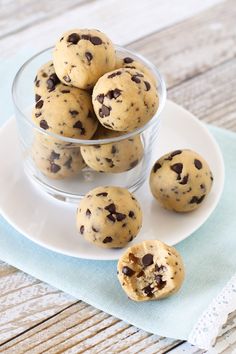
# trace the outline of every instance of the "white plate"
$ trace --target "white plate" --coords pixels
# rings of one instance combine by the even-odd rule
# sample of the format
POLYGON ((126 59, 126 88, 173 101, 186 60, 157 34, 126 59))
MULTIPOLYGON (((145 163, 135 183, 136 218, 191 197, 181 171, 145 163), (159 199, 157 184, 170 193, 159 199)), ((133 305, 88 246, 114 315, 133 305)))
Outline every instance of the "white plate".
MULTIPOLYGON (((89 244, 81 238, 76 231, 75 224, 75 218, 76 206, 67 204, 56 200, 38 190, 28 179, 23 172, 20 155, 15 120, 11 119, 0 129, 0 164, 1 168, 0 181, 0 209, 3 216, 20 232, 34 242, 54 251, 67 255, 88 259, 111 260, 116 259, 124 252, 122 249, 110 250, 99 248, 89 244)), ((159 239, 170 245, 174 245, 187 237, 202 225, 216 207, 222 192, 224 181, 224 164, 220 150, 216 142, 205 126, 191 114, 173 102, 167 101, 161 117, 162 121, 159 136, 159 141, 152 155, 153 162, 163 154, 175 149, 191 148, 201 154, 209 163, 213 172, 214 180, 212 191, 198 210, 187 214, 178 214, 162 209, 153 198, 149 190, 148 181, 135 193, 142 206, 144 220, 141 232, 131 244, 149 239, 159 239)))

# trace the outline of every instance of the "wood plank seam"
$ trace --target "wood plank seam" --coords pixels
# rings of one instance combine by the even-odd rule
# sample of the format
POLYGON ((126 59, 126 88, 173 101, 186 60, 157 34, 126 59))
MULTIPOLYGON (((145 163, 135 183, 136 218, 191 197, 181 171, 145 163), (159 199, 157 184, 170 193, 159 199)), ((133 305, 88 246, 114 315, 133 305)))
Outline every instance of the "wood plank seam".
POLYGON ((47 318, 32 326, 31 328, 24 331, 20 333, 8 340, 0 344, 0 353, 1 351, 1 347, 4 345, 17 338, 24 334, 30 330, 31 330, 44 323, 55 317, 67 309, 73 306, 74 306, 80 302, 81 302, 80 300, 68 306, 54 314, 47 318))
MULTIPOLYGON (((61 13, 59 12, 55 12, 53 15, 44 17, 29 23, 22 27, 4 34, 2 35, 0 35, 0 40, 4 38, 4 39, 8 37, 8 36, 12 36, 21 32, 22 31, 26 30, 28 28, 32 28, 32 25, 36 25, 47 21, 55 18, 61 13)), ((68 7, 66 10, 66 11, 70 11, 93 2, 98 1, 96 0, 83 0, 83 1, 68 7)))

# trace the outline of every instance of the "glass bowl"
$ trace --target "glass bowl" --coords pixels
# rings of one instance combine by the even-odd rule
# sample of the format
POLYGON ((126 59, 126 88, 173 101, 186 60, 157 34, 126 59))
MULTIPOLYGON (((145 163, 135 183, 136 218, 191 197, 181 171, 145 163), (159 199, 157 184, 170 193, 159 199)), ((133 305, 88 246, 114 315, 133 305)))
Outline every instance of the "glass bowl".
POLYGON ((132 192, 139 188, 146 179, 150 169, 150 158, 153 144, 158 143, 158 133, 160 122, 160 116, 166 101, 166 88, 163 78, 155 66, 141 55, 122 47, 116 46, 117 55, 122 58, 129 56, 145 65, 151 72, 156 81, 157 85, 159 100, 159 106, 157 111, 150 121, 140 128, 128 133, 108 139, 88 140, 83 140, 65 137, 47 131, 35 125, 31 118, 32 110, 34 103, 34 92, 33 85, 34 79, 39 68, 44 64, 52 59, 52 47, 44 50, 30 58, 19 70, 16 75, 13 82, 12 91, 15 113, 22 152, 22 159, 25 173, 34 184, 43 191, 60 200, 68 202, 76 202, 81 198, 90 190, 98 186, 107 185, 113 185, 126 188, 132 192), (133 140, 138 140, 139 148, 139 153, 138 157, 122 170, 113 172, 112 170, 100 172, 86 166, 81 171, 81 160, 80 149, 95 149, 99 146, 103 148, 111 148, 117 146, 123 148, 123 156, 127 159, 126 149, 128 149, 127 144, 133 144, 133 140), (52 147, 48 148, 48 143, 60 149, 55 151, 52 147), (60 160, 62 169, 58 172, 58 160, 60 160))

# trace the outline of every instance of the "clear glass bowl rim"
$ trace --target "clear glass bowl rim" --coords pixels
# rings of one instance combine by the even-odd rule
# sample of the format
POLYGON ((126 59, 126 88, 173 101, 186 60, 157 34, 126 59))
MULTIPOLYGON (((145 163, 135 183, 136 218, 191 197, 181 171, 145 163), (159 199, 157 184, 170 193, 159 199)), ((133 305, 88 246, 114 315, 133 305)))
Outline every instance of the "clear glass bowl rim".
POLYGON ((24 121, 34 129, 38 131, 42 134, 62 141, 68 143, 76 144, 81 145, 87 145, 106 144, 119 141, 130 138, 133 136, 140 134, 154 124, 156 120, 160 115, 164 107, 166 100, 166 87, 164 79, 159 71, 154 64, 138 53, 134 51, 129 50, 121 46, 115 45, 115 49, 127 55, 133 56, 137 58, 149 68, 152 72, 157 82, 158 87, 159 99, 159 105, 157 111, 149 121, 143 126, 117 137, 102 139, 79 139, 71 138, 59 135, 52 132, 48 132, 36 125, 33 121, 28 118, 18 105, 17 100, 17 84, 20 77, 23 73, 24 69, 36 58, 40 55, 48 51, 50 51, 55 47, 50 47, 43 50, 35 54, 31 57, 20 67, 15 76, 12 85, 12 97, 15 108, 19 111, 20 115, 24 118, 24 121))

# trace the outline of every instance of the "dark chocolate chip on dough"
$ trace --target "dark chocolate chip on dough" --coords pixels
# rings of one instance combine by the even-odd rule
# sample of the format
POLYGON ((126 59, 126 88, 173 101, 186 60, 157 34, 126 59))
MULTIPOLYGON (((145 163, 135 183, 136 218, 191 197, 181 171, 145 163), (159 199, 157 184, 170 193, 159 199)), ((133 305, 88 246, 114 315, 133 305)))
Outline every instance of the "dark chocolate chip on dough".
POLYGON ((43 120, 40 121, 40 127, 45 130, 49 129, 49 127, 47 121, 43 119, 43 120))
POLYGON ((43 100, 39 100, 39 102, 38 100, 35 106, 35 108, 40 109, 43 107, 44 101, 43 100))
POLYGON ((77 44, 80 39, 80 36, 76 33, 72 33, 68 36, 67 41, 68 42, 73 44, 77 44))
POLYGON ((100 37, 94 36, 90 38, 90 40, 93 45, 101 45, 102 43, 102 41, 100 37))
POLYGON ((111 107, 108 107, 103 104, 101 108, 99 110, 99 116, 102 118, 109 116, 110 114, 111 107))
POLYGON ((194 159, 194 163, 195 167, 199 170, 202 168, 202 164, 200 160, 196 159, 194 159))
POLYGON ((53 173, 57 173, 61 168, 60 166, 54 163, 51 163, 50 167, 50 171, 53 173))
POLYGON ((129 57, 125 57, 123 60, 125 64, 128 64, 133 62, 134 60, 133 59, 129 57))
POLYGON ((200 196, 202 197, 193 196, 190 201, 189 203, 192 204, 197 203, 195 204, 199 204, 204 200, 205 196, 205 195, 200 196))
POLYGON ((90 62, 91 62, 93 58, 93 57, 92 53, 87 51, 86 53, 85 51, 85 56, 89 63, 90 62))
POLYGON ((107 236, 103 241, 103 243, 107 244, 105 243, 111 243, 113 240, 111 236, 107 236))
POLYGON ((158 162, 156 162, 153 167, 153 172, 156 173, 156 171, 162 167, 160 163, 158 162))
POLYGON ((153 264, 153 255, 149 253, 145 255, 142 257, 142 263, 145 267, 149 266, 153 264))
POLYGON ((124 266, 122 269, 122 273, 125 275, 130 277, 134 275, 135 273, 135 271, 129 267, 128 266, 124 266))

